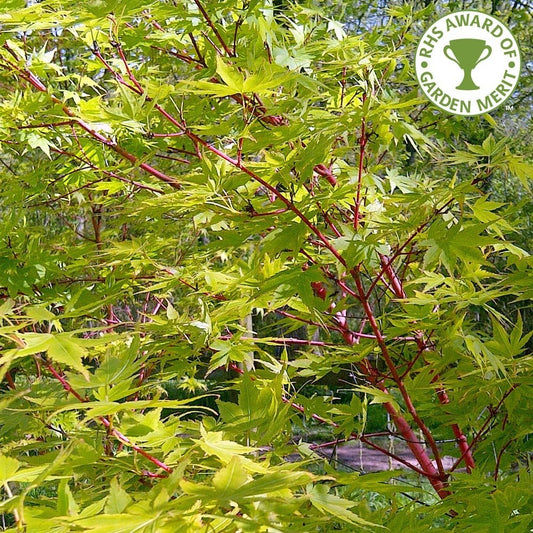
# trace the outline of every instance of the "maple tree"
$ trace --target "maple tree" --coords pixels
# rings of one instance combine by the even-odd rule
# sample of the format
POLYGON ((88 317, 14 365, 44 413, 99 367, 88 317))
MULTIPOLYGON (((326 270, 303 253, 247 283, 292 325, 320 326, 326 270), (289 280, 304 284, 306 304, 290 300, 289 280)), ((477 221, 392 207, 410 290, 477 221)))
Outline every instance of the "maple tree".
MULTIPOLYGON (((527 137, 506 137, 507 118, 445 116, 422 99, 411 66, 417 37, 438 8, 388 4, 386 23, 351 32, 338 15, 310 2, 275 10, 269 2, 93 2, 89 4, 49 0, 24 7, 14 0, 1 7, 0 88, 1 230, 4 245, 0 259, 2 416, 0 465, 5 529, 36 531, 294 531, 444 529, 523 531, 531 522, 528 466, 531 386, 530 325, 531 259, 518 233, 527 202, 532 165, 527 137), (335 443, 355 440, 401 463, 406 469, 359 475, 323 461, 309 431, 319 425, 335 443), (384 410, 391 424, 369 430, 376 407, 384 410), (384 436, 406 446, 412 458, 406 460, 383 442, 384 436), (334 395, 309 394, 309 382, 328 382, 334 395), (506 202, 501 187, 512 188, 517 202, 506 202)), ((524 8, 508 11, 517 39, 529 35, 531 16, 524 8)))

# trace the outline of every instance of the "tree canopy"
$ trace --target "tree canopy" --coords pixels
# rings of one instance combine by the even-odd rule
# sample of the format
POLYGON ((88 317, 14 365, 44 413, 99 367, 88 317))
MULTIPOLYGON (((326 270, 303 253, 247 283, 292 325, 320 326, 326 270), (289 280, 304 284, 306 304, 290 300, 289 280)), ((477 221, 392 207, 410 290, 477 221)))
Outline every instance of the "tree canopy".
POLYGON ((0 319, 1 353, 0 471, 4 530, 36 532, 359 531, 524 531, 531 527, 531 299, 530 212, 532 77, 532 9, 523 2, 359 2, 349 6, 326 2, 213 1, 7 1, 0 8, 0 319), (412 58, 420 35, 439 15, 466 7, 482 9, 506 21, 521 45, 524 75, 506 107, 476 118, 448 115, 429 104, 417 85, 412 58), (404 469, 372 473, 356 472, 324 459, 315 432, 331 443, 355 441, 401 463, 404 469), (406 460, 387 440, 409 451, 406 460))

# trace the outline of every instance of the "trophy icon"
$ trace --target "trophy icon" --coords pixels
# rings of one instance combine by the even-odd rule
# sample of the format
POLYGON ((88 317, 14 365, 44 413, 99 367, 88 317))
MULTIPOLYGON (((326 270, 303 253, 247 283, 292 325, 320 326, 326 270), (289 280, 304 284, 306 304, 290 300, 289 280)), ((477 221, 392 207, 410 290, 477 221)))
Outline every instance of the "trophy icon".
POLYGON ((471 74, 475 67, 482 61, 486 59, 491 55, 492 51, 491 47, 485 43, 483 39, 472 39, 467 38, 451 40, 449 44, 444 47, 444 55, 449 59, 455 62, 464 72, 464 76, 462 82, 455 88, 461 90, 476 90, 480 88, 473 82, 471 74))

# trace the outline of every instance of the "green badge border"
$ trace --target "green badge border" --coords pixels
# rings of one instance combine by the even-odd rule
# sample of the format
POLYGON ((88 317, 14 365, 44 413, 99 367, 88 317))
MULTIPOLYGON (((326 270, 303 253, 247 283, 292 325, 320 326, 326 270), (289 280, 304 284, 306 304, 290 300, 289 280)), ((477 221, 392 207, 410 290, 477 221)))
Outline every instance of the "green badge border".
POLYGON ((517 38, 506 23, 502 22, 499 18, 480 10, 472 9, 467 9, 453 12, 443 15, 431 23, 421 36, 415 52, 414 63, 414 69, 417 82, 422 92, 429 102, 431 104, 440 110, 451 115, 462 117, 471 117, 483 115, 492 112, 499 108, 507 102, 518 84, 523 64, 521 51, 519 42, 517 38), (463 114, 455 113, 436 104, 426 93, 419 78, 416 59, 418 55, 418 50, 422 43, 423 38, 432 26, 441 20, 451 15, 469 12, 479 13, 491 17, 496 20, 507 29, 512 36, 516 44, 518 51, 519 73, 516 81, 507 98, 495 107, 487 111, 483 111, 479 113, 465 115, 463 114))

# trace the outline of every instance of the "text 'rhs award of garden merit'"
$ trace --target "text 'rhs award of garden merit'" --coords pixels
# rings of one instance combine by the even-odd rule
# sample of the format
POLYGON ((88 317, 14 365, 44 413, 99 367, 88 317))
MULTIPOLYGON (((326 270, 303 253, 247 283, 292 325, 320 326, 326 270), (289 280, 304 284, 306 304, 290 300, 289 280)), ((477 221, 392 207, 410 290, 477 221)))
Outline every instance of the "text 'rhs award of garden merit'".
POLYGON ((520 55, 518 45, 510 30, 498 18, 476 11, 462 11, 445 16, 434 23, 423 35, 416 51, 415 64, 416 74, 421 88, 430 101, 443 110, 460 115, 471 116, 486 113, 502 105, 512 93, 519 79, 520 67, 520 55))

